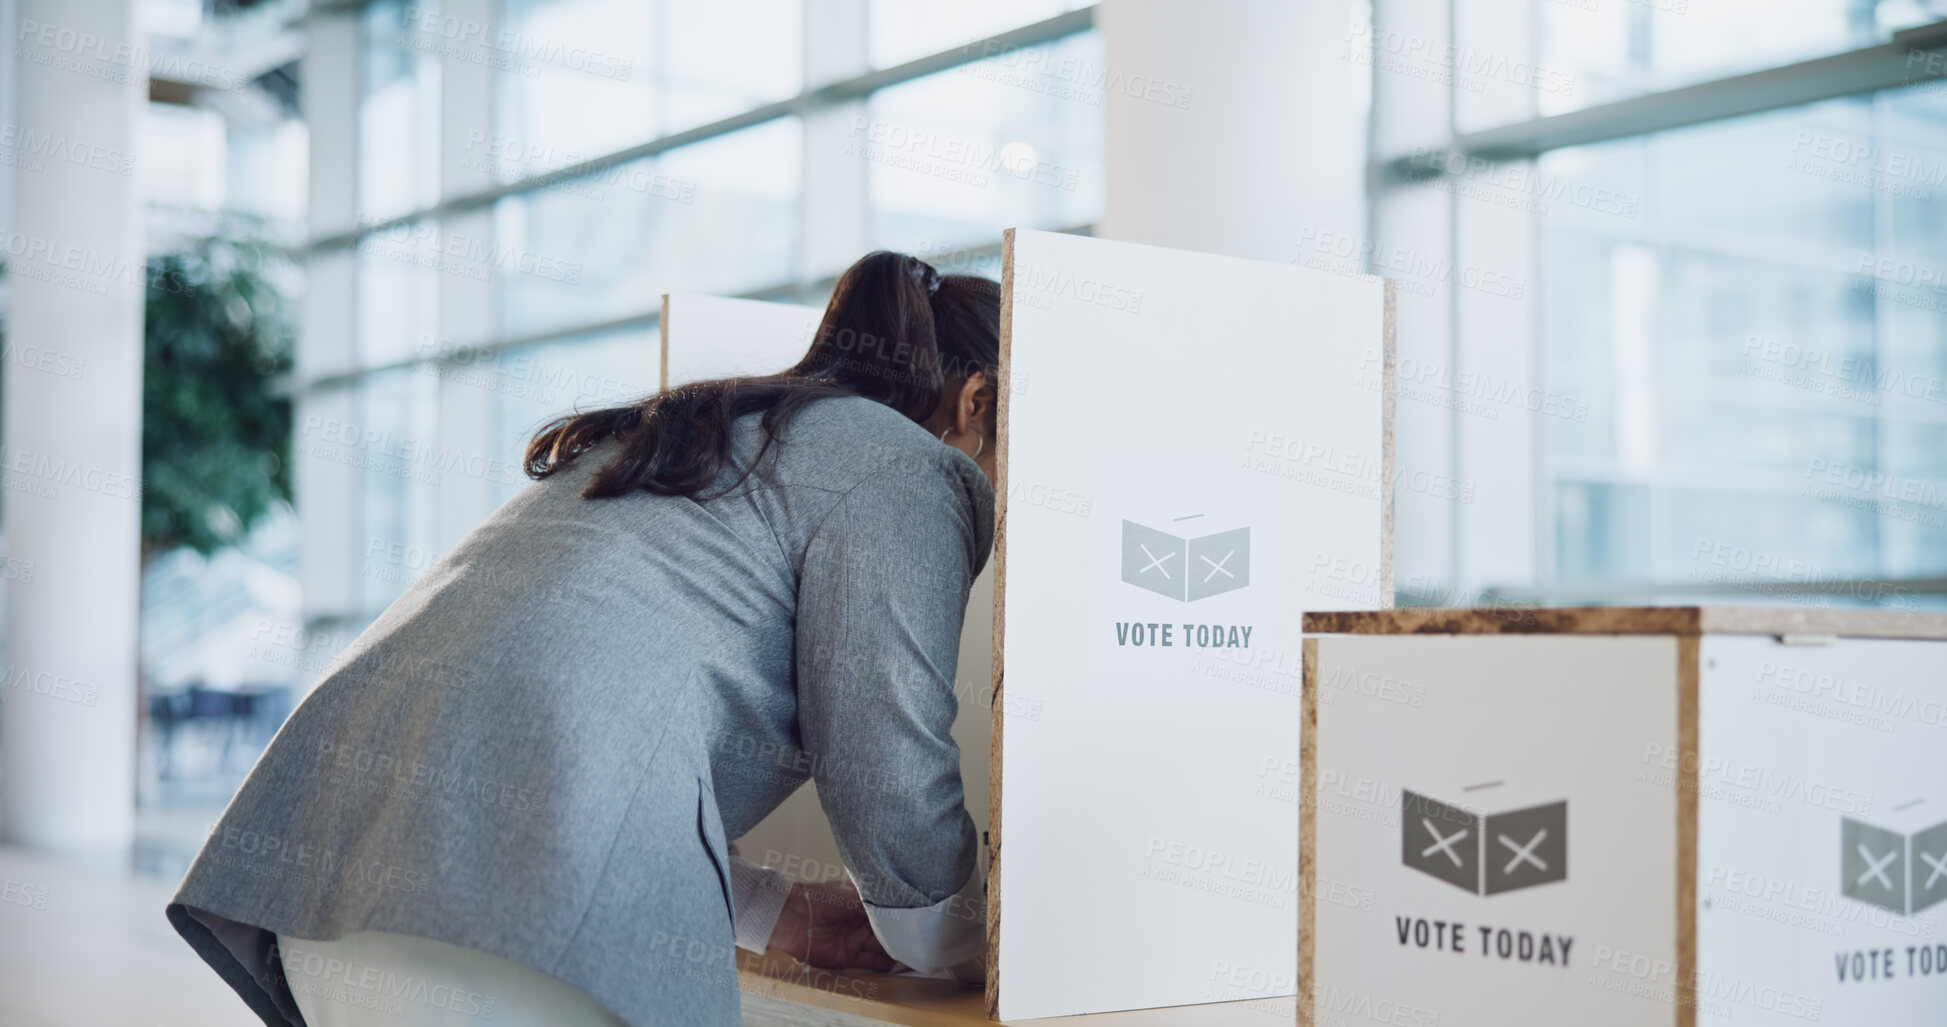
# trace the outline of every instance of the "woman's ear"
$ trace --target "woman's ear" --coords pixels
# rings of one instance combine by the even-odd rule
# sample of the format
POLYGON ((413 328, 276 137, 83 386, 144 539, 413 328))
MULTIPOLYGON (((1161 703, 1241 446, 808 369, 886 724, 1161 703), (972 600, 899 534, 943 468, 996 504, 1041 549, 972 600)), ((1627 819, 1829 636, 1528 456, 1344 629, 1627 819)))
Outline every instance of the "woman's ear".
POLYGON ((973 371, 961 385, 955 406, 955 429, 957 433, 976 432, 983 436, 989 435, 988 426, 994 418, 995 395, 993 390, 988 384, 984 371, 973 371))

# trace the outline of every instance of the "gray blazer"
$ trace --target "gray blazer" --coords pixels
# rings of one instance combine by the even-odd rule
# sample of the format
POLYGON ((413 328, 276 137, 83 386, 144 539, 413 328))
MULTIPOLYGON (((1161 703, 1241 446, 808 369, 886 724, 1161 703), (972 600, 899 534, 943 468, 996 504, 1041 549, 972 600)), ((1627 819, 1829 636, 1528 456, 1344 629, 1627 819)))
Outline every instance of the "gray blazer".
MULTIPOLYGON (((332 665, 283 727, 218 822, 166 911, 173 926, 268 1025, 302 1024, 274 951, 275 934, 328 941, 367 928, 423 936, 508 957, 582 988, 633 1025, 739 1023, 726 840, 742 835, 806 780, 813 779, 844 858, 868 903, 907 910, 951 898, 974 874, 976 833, 964 808, 958 749, 948 734, 955 717, 954 671, 968 590, 992 547, 993 488, 975 463, 894 410, 863 398, 817 400, 792 423, 766 472, 723 498, 627 497, 587 502, 578 491, 615 448, 610 440, 511 499, 393 603, 332 665)), ((746 463, 759 440, 755 414, 737 423, 737 455, 746 463)))

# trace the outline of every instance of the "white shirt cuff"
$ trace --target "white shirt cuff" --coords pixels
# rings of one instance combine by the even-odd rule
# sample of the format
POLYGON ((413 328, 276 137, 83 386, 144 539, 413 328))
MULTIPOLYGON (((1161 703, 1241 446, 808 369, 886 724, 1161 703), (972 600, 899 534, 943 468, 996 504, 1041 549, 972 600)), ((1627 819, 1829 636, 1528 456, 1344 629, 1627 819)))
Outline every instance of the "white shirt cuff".
POLYGON ((984 878, 977 861, 965 885, 956 894, 928 907, 900 908, 879 907, 868 902, 863 904, 869 921, 881 945, 892 958, 922 973, 934 973, 985 955, 986 926, 984 878))
POLYGON ((735 943, 737 947, 761 954, 767 950, 769 940, 793 885, 790 879, 778 871, 751 863, 734 853, 730 859, 735 943))

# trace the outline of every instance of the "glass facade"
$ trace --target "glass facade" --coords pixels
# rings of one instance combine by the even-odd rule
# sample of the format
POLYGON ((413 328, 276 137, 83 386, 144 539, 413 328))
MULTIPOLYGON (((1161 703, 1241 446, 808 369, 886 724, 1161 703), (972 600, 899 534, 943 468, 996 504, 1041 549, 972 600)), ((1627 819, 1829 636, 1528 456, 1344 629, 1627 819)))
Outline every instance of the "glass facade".
POLYGON ((395 218, 438 201, 440 63, 436 39, 419 30, 430 19, 437 19, 438 5, 409 4, 404 0, 377 0, 362 11, 361 91, 357 119, 357 153, 358 213, 361 223, 395 218))
POLYGON ((1540 259, 1549 269, 1542 314, 1550 386, 1590 397, 1595 417, 1547 426, 1548 467, 1558 493, 1600 485, 1558 512, 1566 533, 1560 562, 1592 576, 1679 579, 1701 573, 1721 544, 1757 553, 1791 553, 1807 577, 1937 577, 1947 565, 1941 530, 1947 517, 1947 484, 1937 455, 1947 447, 1947 324, 1936 291, 1901 283, 1908 270, 1942 266, 1939 240, 1947 204, 1947 107, 1936 98, 1893 93, 1824 103, 1544 156, 1539 173, 1575 175, 1642 199, 1640 217, 1624 220, 1575 211, 1544 219, 1540 259), (1593 494, 1642 505, 1644 517, 1611 519, 1607 534, 1577 520, 1594 514, 1593 494), (1568 539, 1599 540, 1600 552, 1570 552, 1568 539))
MULTIPOLYGON (((1397 526, 1402 587, 1462 602, 1500 591, 1605 583, 1647 600, 1771 576, 1794 582, 1938 576, 1947 565, 1947 327, 1933 269, 1947 267, 1947 93, 1934 84, 1872 93, 1426 174, 1389 175, 1386 164, 1447 139, 1867 46, 1940 16, 1934 0, 1802 0, 1776 5, 1375 0, 1346 35, 1347 70, 1371 73, 1372 216, 1366 239, 1296 240, 1296 260, 1338 267, 1347 256, 1399 284, 1401 466, 1441 471, 1464 501, 1401 491, 1397 526)), ((844 259, 877 246, 919 253, 948 270, 997 276, 999 232, 1010 225, 1089 230, 1104 208, 1103 38, 1068 0, 1011 0, 948 12, 879 0, 850 8, 855 24, 810 23, 797 0, 496 0, 491 27, 470 27, 433 6, 386 1, 340 16, 358 19, 360 94, 344 165, 362 227, 350 246, 313 252, 313 302, 342 312, 343 327, 307 335, 305 404, 355 422, 360 432, 316 479, 344 510, 304 509, 306 528, 329 539, 307 561, 307 619, 356 631, 404 587, 400 550, 438 554, 522 486, 519 457, 533 428, 566 409, 628 400, 653 388, 658 300, 672 290, 820 302, 844 259), (926 59, 860 93, 826 86, 926 59), (348 583, 319 568, 330 552, 360 569, 348 583), (1037 36, 991 39, 1054 18, 1037 36)))
POLYGON ((680 291, 738 294, 794 281, 803 136, 798 118, 784 117, 651 157, 612 166, 592 176, 509 197, 497 203, 494 216, 495 239, 506 255, 493 270, 503 331, 518 335, 583 326, 655 308, 663 292, 680 291))
MULTIPOLYGON (((1539 16, 1538 93, 1541 114, 1551 114, 1884 43, 1899 30, 1947 18, 1947 5, 1934 0, 1627 0, 1619 3, 1594 0, 1549 0, 1535 5, 1539 16)), ((1497 55, 1482 50, 1462 58, 1477 73, 1491 75, 1497 55)), ((1487 0, 1472 0, 1462 7, 1485 10, 1487 0)))
MULTIPOLYGON (((144 801, 225 797, 263 738, 222 735, 198 763, 198 728, 228 722, 269 730, 339 651, 464 535, 525 485, 521 456, 535 429, 567 411, 632 401, 657 387, 659 299, 676 290, 820 304, 844 264, 873 247, 914 252, 948 271, 999 277, 999 233, 1011 226, 1090 232, 1105 209, 1107 56, 1093 7, 1073 0, 807 5, 794 0, 372 0, 313 6, 300 27, 310 56, 252 103, 199 104, 153 89, 138 136, 149 248, 159 253, 234 219, 304 255, 295 403, 296 504, 218 557, 168 554, 149 568, 144 599, 144 801)), ((1902 31, 1947 20, 1947 0, 1355 0, 1326 74, 1357 78, 1352 118, 1369 118, 1364 232, 1305 229, 1290 248, 1304 266, 1384 274, 1396 283, 1398 369, 1395 566, 1401 603, 1775 601, 1947 607, 1947 75, 1931 57, 1863 87, 1875 51, 1901 62, 1902 31), (1699 121, 1697 99, 1739 75, 1763 75, 1777 108, 1699 121), (1566 113, 1587 130, 1569 143, 1557 132, 1566 113)), ((1185 117, 1233 101, 1202 91, 1185 117)), ((1317 140, 1320 164, 1350 158, 1317 140)))
POLYGON ((987 242, 1012 225, 1067 227, 1094 223, 1101 215, 1104 176, 1102 94, 1051 72, 1055 68, 1101 67, 1101 36, 1091 30, 1045 46, 983 54, 982 59, 874 93, 865 119, 854 122, 844 141, 845 156, 866 162, 876 246, 915 252, 987 242))
POLYGON ((1609 142, 1550 148, 1530 160, 1457 157, 1425 162, 1432 145, 1390 148, 1434 171, 1387 177, 1374 198, 1380 254, 1428 254, 1436 282, 1401 278, 1401 353, 1438 370, 1440 410, 1423 410, 1402 392, 1403 451, 1475 467, 1533 452, 1533 495, 1508 504, 1515 527, 1402 497, 1402 518, 1437 526, 1399 537, 1405 576, 1556 601, 1726 598, 1936 606, 1947 549, 1947 291, 1947 92, 1931 81, 1663 130, 1627 128, 1668 89, 1755 70, 1816 83, 1819 69, 1790 63, 1884 43, 1898 30, 1947 15, 1930 4, 1805 0, 1793 4, 1539 3, 1510 23, 1504 5, 1458 3, 1450 37, 1426 42, 1453 48, 1445 109, 1428 104, 1427 78, 1385 55, 1392 34, 1439 24, 1420 4, 1380 2, 1370 31, 1377 96, 1375 138, 1457 140, 1490 124, 1518 138, 1569 108, 1614 123, 1609 142), (1503 372, 1514 393, 1541 397, 1526 413, 1468 402, 1484 395, 1477 367, 1503 372), (1469 39, 1514 40, 1526 89, 1506 89, 1516 65, 1492 66, 1469 39), (1470 567, 1470 554, 1498 535, 1533 557, 1470 567), (1550 68, 1576 89, 1543 89, 1550 68))
POLYGON ((360 94, 351 114, 357 146, 319 154, 312 171, 327 192, 341 175, 355 183, 355 237, 311 252, 310 323, 302 339, 300 510, 306 531, 304 624, 351 638, 472 527, 527 483, 519 468, 527 440, 547 420, 574 409, 630 401, 656 389, 660 296, 676 290, 821 302, 837 267, 803 255, 894 247, 925 254, 952 270, 996 276, 999 234, 1005 227, 1085 228, 1101 215, 1102 98, 1020 72, 1062 60, 1081 70, 1100 63, 1100 40, 1084 19, 1027 48, 968 45, 1076 7, 1044 0, 984 6, 945 19, 878 2, 852 9, 857 25, 805 24, 799 0, 497 0, 488 26, 436 5, 384 0, 319 17, 356 19, 360 94), (930 54, 950 54, 923 77, 893 77, 872 92, 833 98, 807 86, 806 48, 853 40, 850 63, 820 52, 818 85, 930 54), (834 221, 825 210, 856 211, 856 223, 834 221))
POLYGON ((787 99, 801 90, 801 4, 795 0, 651 0, 621 4, 608 0, 500 0, 500 40, 493 49, 495 90, 494 132, 467 135, 470 156, 504 182, 551 171, 787 99))
POLYGON ((655 391, 659 377, 658 340, 653 330, 629 328, 595 332, 507 349, 493 355, 473 376, 475 384, 494 393, 494 436, 492 452, 496 460, 514 471, 494 478, 499 501, 511 498, 528 480, 519 471, 529 440, 547 422, 571 410, 623 404, 655 391))

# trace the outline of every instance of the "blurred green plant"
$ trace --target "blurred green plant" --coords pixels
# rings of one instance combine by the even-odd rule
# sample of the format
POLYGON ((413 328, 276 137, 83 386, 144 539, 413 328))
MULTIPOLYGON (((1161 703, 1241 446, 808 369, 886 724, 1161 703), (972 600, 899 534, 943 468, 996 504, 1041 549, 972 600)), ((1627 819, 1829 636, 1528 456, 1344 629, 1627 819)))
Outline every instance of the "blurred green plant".
POLYGON ((294 304, 278 282, 289 274, 286 259, 272 246, 252 239, 203 239, 182 251, 158 257, 148 267, 145 314, 142 451, 143 455, 142 550, 144 561, 184 546, 206 555, 240 541, 263 518, 293 498, 289 466, 293 405, 277 381, 293 367, 294 304))

